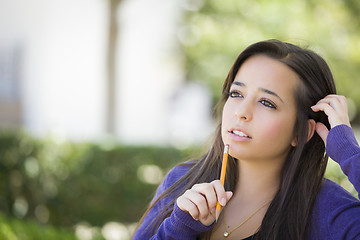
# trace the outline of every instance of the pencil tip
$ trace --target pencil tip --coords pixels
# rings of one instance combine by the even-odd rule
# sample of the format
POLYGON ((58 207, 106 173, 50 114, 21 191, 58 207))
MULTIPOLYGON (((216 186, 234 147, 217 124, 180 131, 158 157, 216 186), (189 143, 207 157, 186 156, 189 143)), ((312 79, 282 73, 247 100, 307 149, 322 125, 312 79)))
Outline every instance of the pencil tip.
POLYGON ((216 210, 215 217, 216 223, 217 223, 219 218, 220 212, 221 211, 216 210))

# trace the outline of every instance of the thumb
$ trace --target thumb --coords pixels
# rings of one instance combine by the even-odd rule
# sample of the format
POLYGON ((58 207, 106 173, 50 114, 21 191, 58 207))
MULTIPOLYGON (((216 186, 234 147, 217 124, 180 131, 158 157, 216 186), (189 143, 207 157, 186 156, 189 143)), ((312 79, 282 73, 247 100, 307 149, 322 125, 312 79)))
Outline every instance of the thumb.
POLYGON ((229 201, 233 195, 233 192, 231 191, 227 191, 226 193, 226 197, 227 201, 229 201))
POLYGON ((321 137, 324 142, 324 143, 326 147, 326 142, 329 131, 326 126, 322 123, 318 123, 320 122, 316 123, 316 131, 320 137, 321 137))

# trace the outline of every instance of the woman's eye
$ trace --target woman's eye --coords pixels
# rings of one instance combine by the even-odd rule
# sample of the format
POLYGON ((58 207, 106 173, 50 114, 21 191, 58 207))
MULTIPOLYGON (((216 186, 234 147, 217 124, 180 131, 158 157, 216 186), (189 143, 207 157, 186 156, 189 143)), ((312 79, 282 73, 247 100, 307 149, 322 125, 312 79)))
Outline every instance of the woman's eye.
POLYGON ((236 91, 231 91, 229 94, 229 96, 233 98, 238 97, 243 97, 241 93, 236 91))
POLYGON ((269 108, 276 109, 276 105, 270 101, 266 100, 261 100, 260 103, 264 105, 264 106, 269 108))

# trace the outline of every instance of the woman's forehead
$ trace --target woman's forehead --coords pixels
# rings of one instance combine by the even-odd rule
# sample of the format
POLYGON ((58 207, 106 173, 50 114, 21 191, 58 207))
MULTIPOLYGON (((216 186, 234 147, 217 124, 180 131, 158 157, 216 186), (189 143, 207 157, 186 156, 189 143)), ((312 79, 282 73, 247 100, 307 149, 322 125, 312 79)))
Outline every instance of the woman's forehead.
MULTIPOLYGON (((300 81, 298 75, 289 67, 285 64, 275 59, 262 55, 256 55, 247 59, 240 67, 238 71, 232 84, 232 86, 235 85, 245 87, 254 87, 266 89, 275 92, 279 94, 278 92, 285 94, 289 92, 289 90, 294 90, 298 85, 300 81)), ((291 95, 294 91, 290 91, 291 95)))

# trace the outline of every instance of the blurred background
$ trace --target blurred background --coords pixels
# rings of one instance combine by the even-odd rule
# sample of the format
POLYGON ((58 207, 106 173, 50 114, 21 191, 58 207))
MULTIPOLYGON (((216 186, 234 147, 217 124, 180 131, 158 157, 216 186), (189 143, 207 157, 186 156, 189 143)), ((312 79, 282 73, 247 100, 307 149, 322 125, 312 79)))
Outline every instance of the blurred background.
MULTIPOLYGON (((216 120, 213 108, 220 96, 222 84, 235 58, 246 46, 257 41, 274 38, 309 47, 324 57, 332 69, 339 93, 347 96, 352 124, 359 140, 360 107, 360 2, 356 0, 206 0, 0 0, 0 239, 71 239, 90 240, 95 239, 118 240, 129 239, 139 219, 146 208, 157 186, 171 167, 202 152, 213 132, 216 120)), ((354 189, 335 163, 330 162, 326 176, 339 183, 355 195, 354 189)))

